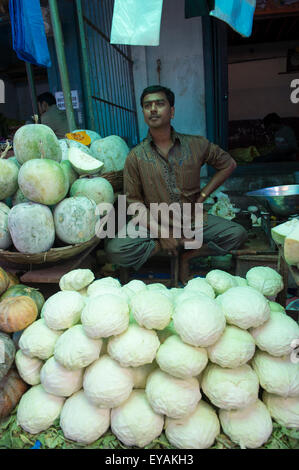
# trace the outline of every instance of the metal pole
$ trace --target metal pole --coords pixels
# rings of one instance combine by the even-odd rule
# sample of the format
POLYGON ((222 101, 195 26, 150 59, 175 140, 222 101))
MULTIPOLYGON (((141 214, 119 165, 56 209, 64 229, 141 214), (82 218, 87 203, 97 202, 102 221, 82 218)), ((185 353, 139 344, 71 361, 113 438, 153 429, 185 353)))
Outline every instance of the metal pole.
POLYGON ((32 67, 31 63, 27 62, 25 62, 27 75, 28 81, 29 89, 31 100, 33 113, 34 115, 38 115, 39 114, 38 109, 37 99, 36 92, 35 81, 32 67))
POLYGON ((87 128, 96 132, 95 123, 93 108, 92 96, 90 76, 89 71, 89 65, 87 47, 84 26, 83 13, 82 8, 82 4, 81 0, 76 0, 77 15, 80 39, 81 53, 81 60, 82 58, 81 68, 83 80, 83 85, 85 101, 85 105, 87 122, 87 128))
POLYGON ((71 92, 64 48, 64 43, 61 25, 57 3, 57 0, 49 0, 49 4, 54 37, 57 56, 63 93, 64 97, 67 119, 70 132, 76 129, 76 125, 75 121, 74 112, 72 104, 71 92))

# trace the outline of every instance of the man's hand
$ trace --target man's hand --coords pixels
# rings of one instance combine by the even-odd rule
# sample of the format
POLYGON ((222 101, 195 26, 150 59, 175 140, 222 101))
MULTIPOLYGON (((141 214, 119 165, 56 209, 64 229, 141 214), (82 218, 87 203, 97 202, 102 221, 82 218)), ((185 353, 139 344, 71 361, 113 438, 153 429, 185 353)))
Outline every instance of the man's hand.
POLYGON ((162 250, 170 252, 168 254, 177 255, 177 248, 179 245, 179 240, 174 238, 161 238, 159 239, 159 243, 160 245, 162 250))

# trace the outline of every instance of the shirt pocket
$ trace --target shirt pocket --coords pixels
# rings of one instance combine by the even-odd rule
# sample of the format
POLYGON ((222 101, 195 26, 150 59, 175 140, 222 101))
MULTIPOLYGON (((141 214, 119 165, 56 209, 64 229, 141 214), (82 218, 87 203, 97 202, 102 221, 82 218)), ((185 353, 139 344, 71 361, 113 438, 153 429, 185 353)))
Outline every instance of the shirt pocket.
POLYGON ((183 194, 188 193, 193 193, 197 191, 199 191, 200 185, 200 171, 196 168, 184 168, 186 169, 181 169, 178 176, 179 186, 180 189, 183 194))

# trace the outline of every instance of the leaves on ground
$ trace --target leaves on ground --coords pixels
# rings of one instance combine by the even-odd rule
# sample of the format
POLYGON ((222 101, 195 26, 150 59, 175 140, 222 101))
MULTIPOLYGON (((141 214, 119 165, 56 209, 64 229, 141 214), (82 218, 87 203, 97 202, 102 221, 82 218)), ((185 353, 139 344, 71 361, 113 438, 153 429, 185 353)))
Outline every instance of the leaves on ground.
MULTIPOLYGON (((51 427, 41 433, 33 435, 23 430, 17 423, 15 410, 12 415, 0 422, 0 449, 31 449, 38 440, 42 449, 132 449, 132 447, 125 447, 109 430, 99 439, 93 443, 88 445, 80 444, 69 440, 65 438, 59 424, 58 418, 51 427)), ((273 432, 269 440, 260 448, 267 449, 299 449, 299 430, 293 429, 288 429, 273 422, 273 432)), ((219 434, 216 439, 212 449, 239 449, 240 447, 234 443, 224 434, 219 434)), ((163 432, 160 436, 144 448, 149 449, 175 449, 168 441, 163 432)))

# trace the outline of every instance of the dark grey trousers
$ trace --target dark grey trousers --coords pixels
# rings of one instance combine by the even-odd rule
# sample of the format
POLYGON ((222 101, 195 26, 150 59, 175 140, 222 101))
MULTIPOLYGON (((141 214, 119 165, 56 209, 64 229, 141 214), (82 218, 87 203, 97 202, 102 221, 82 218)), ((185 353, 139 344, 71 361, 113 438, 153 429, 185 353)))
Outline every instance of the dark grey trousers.
MULTIPOLYGON (((124 238, 117 237, 105 239, 105 250, 110 263, 123 267, 132 267, 137 271, 147 260, 155 247, 155 239, 151 238, 145 231, 142 238, 131 238, 128 236, 124 238)), ((231 250, 237 249, 240 246, 247 240, 247 232, 242 226, 232 221, 217 216, 209 215, 206 222, 203 227, 203 242, 220 255, 225 255, 231 250)))

